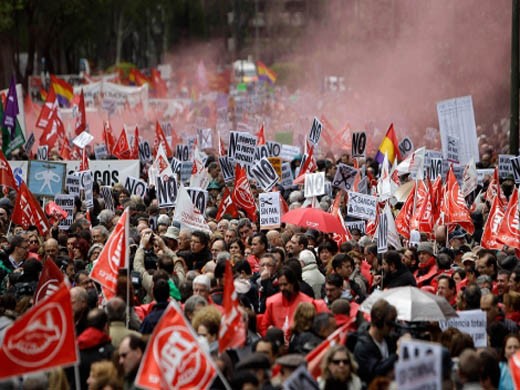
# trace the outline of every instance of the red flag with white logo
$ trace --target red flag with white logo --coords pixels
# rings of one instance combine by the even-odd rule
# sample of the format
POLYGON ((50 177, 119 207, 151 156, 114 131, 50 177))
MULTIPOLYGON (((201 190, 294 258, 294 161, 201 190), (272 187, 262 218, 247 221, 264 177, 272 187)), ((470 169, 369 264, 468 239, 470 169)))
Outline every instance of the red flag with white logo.
POLYGON ((162 144, 165 152, 168 158, 170 158, 174 155, 171 148, 167 141, 166 137, 161 126, 160 125, 158 121, 156 123, 156 136, 155 140, 153 153, 156 155, 160 144, 162 144))
POLYGON ((416 184, 414 184, 404 204, 401 208, 398 214, 395 219, 395 221, 397 232, 407 239, 411 238, 410 237, 410 232, 411 228, 410 223, 413 215, 414 201, 416 184))
POLYGON ((234 204, 245 211, 247 216, 252 222, 256 222, 256 209, 257 211, 256 205, 247 176, 246 171, 244 167, 237 163, 235 167, 235 186, 231 195, 232 200, 234 204))
POLYGON ((104 125, 103 136, 106 147, 109 154, 113 154, 113 150, 115 146, 116 142, 111 126, 109 122, 105 122, 104 125))
POLYGON ((62 120, 58 117, 57 109, 53 110, 50 118, 47 123, 47 125, 41 135, 39 139, 40 145, 47 145, 51 148, 63 141, 66 137, 65 130, 62 120))
POLYGON ((301 164, 298 176, 293 182, 294 186, 295 185, 304 183, 306 173, 311 173, 317 169, 317 164, 313 154, 314 152, 314 146, 310 144, 308 140, 306 140, 306 150, 304 154, 303 160, 301 164))
POLYGON ((82 151, 82 159, 80 163, 80 171, 85 171, 90 169, 89 166, 89 162, 88 157, 86 152, 86 148, 83 148, 82 151))
POLYGON ((47 259, 44 264, 34 296, 34 303, 38 303, 40 301, 53 294, 60 288, 60 284, 64 282, 64 278, 63 274, 52 259, 47 259))
POLYGON ((229 189, 225 186, 223 193, 221 202, 220 202, 217 214, 215 218, 217 222, 220 221, 225 214, 229 214, 234 218, 238 218, 239 215, 236 207, 233 203, 229 189))
POLYGON ((242 314, 239 309, 238 297, 235 291, 233 275, 231 268, 231 263, 226 261, 224 280, 223 307, 224 312, 221 320, 218 339, 219 347, 219 355, 229 348, 235 348, 243 346, 246 340, 247 329, 242 314))
POLYGON ((78 356, 74 331, 74 324, 70 292, 66 285, 62 284, 55 293, 41 300, 13 323, 6 331, 0 351, 0 379, 26 374, 31 372, 47 370, 54 367, 71 365, 77 363, 78 356))
POLYGON ((68 213, 53 201, 51 201, 45 204, 45 212, 47 216, 51 219, 51 223, 54 223, 56 221, 61 221, 62 219, 66 219, 68 215, 68 213))
POLYGON ((129 235, 128 231, 129 227, 129 209, 127 208, 122 215, 113 231, 109 237, 90 273, 90 277, 98 282, 106 289, 102 291, 114 294, 106 297, 108 300, 115 294, 119 269, 128 267, 129 246, 128 241, 129 235))
POLYGON ((139 159, 139 131, 137 125, 134 132, 134 134, 133 143, 131 153, 131 159, 139 159))
POLYGON ((475 229, 468 208, 460 190, 458 183, 453 172, 453 168, 451 165, 447 177, 447 184, 443 202, 443 209, 440 211, 444 213, 444 223, 447 225, 452 225, 459 224, 469 234, 473 234, 475 229))
POLYGON ((50 229, 49 223, 38 201, 34 197, 24 182, 22 182, 19 188, 16 199, 15 205, 12 216, 12 222, 16 224, 21 225, 23 229, 27 229, 31 226, 36 226, 41 236, 45 236, 50 229))
POLYGON ((256 135, 257 137, 257 146, 264 145, 266 144, 265 134, 264 130, 264 126, 263 123, 260 129, 256 135))
POLYGON ((83 88, 80 95, 78 107, 78 111, 75 122, 75 134, 78 135, 82 133, 87 127, 86 118, 86 114, 84 97, 83 88))
POLYGON ((53 88, 50 88, 48 94, 47 92, 46 100, 39 114, 38 118, 36 122, 36 127, 44 129, 47 127, 48 123, 51 119, 54 111, 58 109, 58 104, 55 93, 53 88))
POLYGON ((196 336, 176 303, 171 302, 164 312, 151 337, 140 365, 135 381, 136 386, 149 389, 204 389, 209 387, 217 372, 213 361, 201 347, 196 336))
POLYGON ((515 187, 513 192, 510 198, 508 206, 505 212, 497 234, 497 240, 502 243, 510 247, 520 250, 520 230, 519 197, 518 188, 515 187))
POLYGON ((113 155, 117 158, 121 160, 124 159, 128 159, 130 156, 130 152, 131 152, 127 137, 127 135, 125 129, 123 128, 117 142, 111 151, 113 155))
POLYGON ((15 179, 10 166, 3 152, 0 149, 0 185, 10 187, 16 190, 18 189, 15 179))
POLYGON ((501 199, 496 195, 493 199, 492 205, 489 212, 488 217, 484 226, 483 233, 481 239, 481 245, 483 248, 500 250, 504 246, 497 240, 500 234, 498 234, 500 226, 504 216, 504 212, 501 206, 501 199))
POLYGON ((509 367, 514 386, 514 388, 520 388, 520 351, 517 351, 509 360, 509 367))

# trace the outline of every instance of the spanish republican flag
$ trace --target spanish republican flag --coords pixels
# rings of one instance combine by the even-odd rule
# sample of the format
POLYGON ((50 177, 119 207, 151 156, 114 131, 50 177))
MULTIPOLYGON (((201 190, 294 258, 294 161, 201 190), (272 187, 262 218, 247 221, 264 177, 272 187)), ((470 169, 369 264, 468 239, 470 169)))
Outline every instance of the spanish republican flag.
POLYGON ((392 122, 387 132, 385 137, 379 147, 378 152, 375 159, 379 164, 383 164, 385 153, 387 154, 388 160, 392 165, 396 157, 401 160, 400 151, 399 153, 398 143, 393 124, 392 122))
POLYGON ((259 61, 257 61, 257 71, 260 79, 270 82, 272 84, 276 83, 277 78, 277 74, 272 70, 267 67, 263 62, 259 61))
POLYGON ((73 87, 68 82, 53 75, 50 76, 51 82, 51 87, 54 91, 56 95, 58 101, 61 106, 65 107, 69 107, 72 100, 74 96, 73 91, 73 87))

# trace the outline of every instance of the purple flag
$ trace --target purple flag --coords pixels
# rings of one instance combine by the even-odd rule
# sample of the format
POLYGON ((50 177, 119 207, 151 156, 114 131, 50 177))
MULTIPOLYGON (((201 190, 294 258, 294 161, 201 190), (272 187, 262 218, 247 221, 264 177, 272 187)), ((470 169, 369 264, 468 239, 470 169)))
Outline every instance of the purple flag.
POLYGON ((19 108, 18 103, 16 91, 16 80, 13 74, 11 81, 7 97, 6 102, 4 113, 4 117, 2 125, 10 129, 11 133, 11 138, 14 138, 16 126, 16 118, 19 112, 19 108))

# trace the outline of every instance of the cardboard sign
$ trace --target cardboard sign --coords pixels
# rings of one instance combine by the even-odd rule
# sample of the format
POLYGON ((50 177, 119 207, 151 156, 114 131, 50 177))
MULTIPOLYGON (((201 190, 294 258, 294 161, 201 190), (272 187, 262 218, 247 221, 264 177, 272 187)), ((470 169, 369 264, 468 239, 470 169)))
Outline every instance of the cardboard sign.
POLYGON ((72 143, 81 149, 83 149, 84 148, 94 140, 94 136, 89 133, 90 132, 84 131, 83 132, 73 139, 72 143))
POLYGON ((99 160, 107 158, 109 154, 106 146, 103 142, 102 144, 98 144, 94 146, 94 152, 96 160, 99 160))
POLYGON ((27 155, 30 155, 33 146, 35 142, 35 138, 34 133, 33 131, 28 138, 24 146, 24 150, 27 155))
POLYGON ((152 151, 150 145, 148 141, 143 141, 139 143, 138 151, 139 153, 139 160, 142 162, 149 162, 153 161, 152 151))
POLYGON ((56 194, 54 198, 55 203, 67 212, 67 218, 60 221, 58 228, 61 230, 69 230, 73 222, 73 215, 75 203, 75 197, 72 195, 56 194))
POLYGON ((343 163, 338 163, 337 168, 332 184, 333 187, 340 188, 346 191, 352 190, 352 186, 356 175, 358 170, 348 165, 343 163))
POLYGON ((48 146, 46 145, 42 146, 39 146, 37 150, 37 160, 46 161, 48 161, 48 146))
POLYGON ((450 319, 445 321, 439 321, 439 326, 443 332, 445 330, 449 327, 453 327, 459 329, 461 332, 469 334, 473 339, 475 348, 483 348, 487 347, 487 331, 486 333, 487 320, 486 313, 478 308, 477 310, 457 311, 459 317, 450 319))
POLYGON ((365 157, 366 146, 367 140, 365 132, 357 132, 352 134, 352 157, 365 157))
POLYGON ((234 161, 239 163, 244 166, 249 166, 254 164, 256 144, 256 136, 243 132, 236 132, 232 131, 230 134, 228 150, 228 157, 234 159, 234 161))
POLYGON ((514 178, 516 184, 520 184, 520 156, 518 156, 510 159, 511 166, 514 178))
POLYGON ((204 215, 206 210, 208 198, 208 191, 204 190, 200 188, 186 188, 187 191, 193 204, 202 215, 204 215))
POLYGON ((260 228, 261 230, 268 229, 275 229, 280 227, 281 220, 280 203, 280 192, 268 192, 259 194, 260 228))
POLYGON ((147 181, 140 180, 139 178, 131 177, 130 176, 126 178, 125 187, 130 193, 132 195, 136 195, 142 198, 146 195, 146 193, 148 186, 146 182, 147 181))
POLYGON ((319 173, 305 174, 304 189, 304 196, 307 198, 316 196, 320 196, 325 194, 325 172, 317 172, 319 173))
POLYGON ((310 131, 308 137, 309 141, 315 146, 317 145, 320 139, 321 134, 323 126, 321 122, 320 122, 318 118, 314 117, 310 131))
POLYGON ((395 369, 396 382, 399 389, 413 390, 428 389, 442 389, 442 348, 440 344, 432 343, 416 340, 404 340, 400 343, 399 356, 399 360, 396 362, 395 369))
POLYGON ((179 144, 176 146, 176 150, 175 155, 178 160, 183 161, 189 161, 190 159, 190 149, 189 145, 185 144, 179 144))
POLYGON ((156 193, 158 201, 158 208, 164 208, 173 207, 176 202, 178 192, 177 181, 173 176, 168 178, 168 180, 163 180, 165 179, 157 175, 156 182, 156 193))
POLYGON ((198 144, 201 150, 205 149, 209 149, 213 147, 212 130, 211 128, 205 128, 201 129, 197 129, 197 132, 198 144))
POLYGON ((350 216, 361 219, 372 221, 376 218, 376 213, 377 197, 349 191, 348 193, 347 214, 350 216))
POLYGON ((78 196, 80 195, 80 189, 81 191, 80 184, 80 179, 77 175, 73 174, 71 175, 67 175, 66 178, 66 188, 67 192, 69 195, 78 196))
POLYGON ((38 161, 29 161, 28 172, 28 187, 31 192, 36 195, 47 196, 53 198, 56 194, 63 193, 65 183, 66 169, 66 165, 60 162, 38 161))
POLYGON ((388 251, 388 221, 386 213, 379 213, 379 219, 377 227, 377 253, 384 253, 388 251))
POLYGON ((403 160, 414 150, 414 145, 412 141, 409 137, 404 137, 398 146, 403 160))
POLYGON ((92 209, 94 206, 93 183, 93 174, 91 170, 87 171, 81 172, 80 179, 80 184, 84 191, 85 204, 88 209, 92 209))
POLYGON ((289 161, 293 161, 296 156, 300 155, 301 151, 300 147, 284 144, 282 144, 281 147, 280 156, 282 160, 289 161))
POLYGON ((281 181, 280 183, 282 187, 287 188, 291 187, 294 179, 293 176, 290 164, 291 163, 285 162, 283 163, 282 164, 282 168, 281 181))
POLYGON ((443 176, 442 175, 443 171, 443 162, 442 158, 430 158, 429 163, 427 167, 427 169, 430 180, 434 181, 437 177, 439 175, 443 176))
POLYGON ((498 165, 499 175, 500 179, 503 179, 510 175, 513 175, 513 168, 511 163, 511 159, 516 157, 514 155, 506 154, 499 154, 498 157, 498 165))
POLYGON ((265 156, 251 168, 251 173, 254 178, 257 182, 260 187, 266 192, 270 191, 276 184, 279 180, 279 176, 269 161, 265 156))
POLYGON ((365 234, 365 230, 366 222, 364 221, 348 221, 344 223, 347 229, 352 232, 353 229, 357 229, 361 232, 361 236, 365 234))
POLYGON ((112 194, 112 187, 108 186, 101 186, 100 189, 100 193, 103 198, 105 206, 105 208, 114 211, 115 209, 114 204, 114 200, 112 194))
POLYGON ((459 164, 459 139, 456 137, 449 135, 447 135, 447 146, 446 151, 447 155, 445 156, 447 160, 447 161, 459 164))
POLYGON ((227 156, 223 156, 225 157, 219 157, 219 163, 221 170, 222 175, 225 182, 226 183, 232 182, 234 180, 235 174, 235 165, 233 161, 227 156))

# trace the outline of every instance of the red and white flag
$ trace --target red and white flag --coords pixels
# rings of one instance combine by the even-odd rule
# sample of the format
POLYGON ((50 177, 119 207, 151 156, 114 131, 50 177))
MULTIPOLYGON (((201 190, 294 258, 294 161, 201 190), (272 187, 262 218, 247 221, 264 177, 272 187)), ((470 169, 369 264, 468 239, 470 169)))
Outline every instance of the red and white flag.
POLYGON ((104 123, 103 137, 107 150, 110 155, 113 154, 113 150, 116 144, 116 141, 110 124, 108 121, 104 123))
POLYGON ((231 198, 230 190, 225 186, 223 193, 221 201, 219 205, 218 211, 215 219, 217 222, 220 221, 225 214, 230 214, 234 219, 239 217, 238 211, 231 198))
POLYGON ((264 127, 263 123, 262 125, 257 134, 256 133, 257 139, 257 146, 265 145, 266 143, 264 127))
POLYGON ((225 266, 223 302, 223 308, 224 312, 220 324, 218 341, 219 345, 219 355, 229 348, 235 348, 243 346, 246 340, 247 330, 243 316, 239 309, 238 297, 235 290, 233 275, 230 262, 228 261, 225 266))
POLYGON ((39 114, 38 118, 36 122, 36 127, 44 129, 47 127, 48 123, 51 119, 54 111, 58 109, 58 102, 53 88, 50 88, 48 94, 47 92, 46 100, 39 114))
POLYGON ((468 234, 474 234, 474 225, 464 198, 461 192, 457 181, 453 172, 453 168, 451 165, 447 177, 447 184, 443 202, 443 207, 441 211, 444 215, 444 224, 449 225, 459 224, 468 234))
POLYGON ((303 184, 305 179, 305 174, 314 172, 317 168, 317 164, 314 155, 314 145, 310 144, 308 140, 306 140, 306 148, 297 178, 293 182, 294 185, 299 184, 303 184))
POLYGON ((68 213, 53 201, 51 201, 45 204, 45 211, 46 215, 50 218, 52 224, 56 221, 60 221, 67 218, 68 214, 68 213))
POLYGON ((107 300, 115 296, 118 275, 121 268, 128 268, 129 260, 129 246, 128 242, 129 236, 129 209, 127 208, 122 215, 102 250, 90 273, 90 277, 100 283, 104 288, 104 292, 111 296, 104 296, 107 300))
POLYGON ((134 131, 134 136, 131 151, 131 159, 135 159, 138 160, 139 158, 139 131, 137 125, 134 131))
POLYGON ((50 118, 47 122, 47 124, 39 139, 40 145, 47 145, 51 148, 58 144, 58 145, 66 139, 66 135, 64 126, 62 120, 59 118, 57 108, 52 111, 50 118))
POLYGON ((19 188, 16 199, 15 205, 12 216, 12 222, 21 226, 25 229, 27 229, 31 226, 36 226, 41 236, 45 236, 50 229, 49 223, 46 216, 39 203, 30 191, 24 181, 22 182, 19 188))
POLYGON ((174 155, 171 148, 167 141, 166 137, 158 121, 156 123, 156 134, 153 153, 156 155, 160 144, 161 145, 162 145, 166 154, 168 158, 170 158, 174 155))
POLYGON ((18 187, 10 166, 3 152, 0 149, 0 185, 6 186, 16 190, 18 190, 18 187))
POLYGON ((79 102, 79 103, 77 107, 78 112, 76 113, 75 124, 75 134, 78 135, 80 134, 87 129, 86 116, 85 104, 84 97, 83 88, 80 95, 79 102))
POLYGON ((53 260, 47 259, 44 263, 42 271, 40 275, 39 281, 34 296, 34 302, 35 304, 56 292, 64 281, 64 276, 53 260))
POLYGON ((204 389, 209 387, 217 372, 216 368, 212 359, 201 347, 197 338, 177 304, 172 301, 164 312, 151 337, 141 362, 135 381, 136 386, 149 389, 204 389))
POLYGON ((81 152, 82 157, 79 170, 82 171, 86 171, 90 169, 89 166, 89 160, 86 151, 86 147, 82 149, 82 154, 81 152))
POLYGON ((237 163, 235 167, 235 186, 231 195, 232 200, 235 205, 245 211, 247 216, 252 222, 256 222, 257 219, 256 214, 257 209, 256 205, 247 176, 245 168, 238 163, 237 163))
POLYGON ((111 152, 116 158, 121 160, 130 158, 129 157, 131 152, 126 132, 124 128, 123 128, 118 139, 111 152))
POLYGON ((501 201, 499 197, 495 196, 492 202, 492 205, 489 212, 488 217, 484 226, 483 233, 481 239, 481 247, 488 249, 495 249, 500 250, 503 248, 503 244, 502 244, 497 240, 499 236, 499 229, 504 216, 504 211, 501 205, 501 201))
POLYGON ((515 187, 511 196, 506 210, 498 231, 497 238, 498 241, 512 248, 520 250, 520 235, 519 194, 518 188, 515 187))
POLYGON ((70 293, 67 285, 61 284, 55 293, 41 300, 13 323, 6 331, 0 351, 0 379, 26 374, 31 372, 48 370, 54 367, 72 365, 78 362, 78 356, 74 331, 74 323, 70 293))
POLYGON ((395 219, 395 221, 397 232, 407 239, 411 238, 410 237, 410 232, 411 228, 410 224, 413 216, 415 192, 416 184, 414 183, 412 188, 404 204, 401 208, 395 219))

